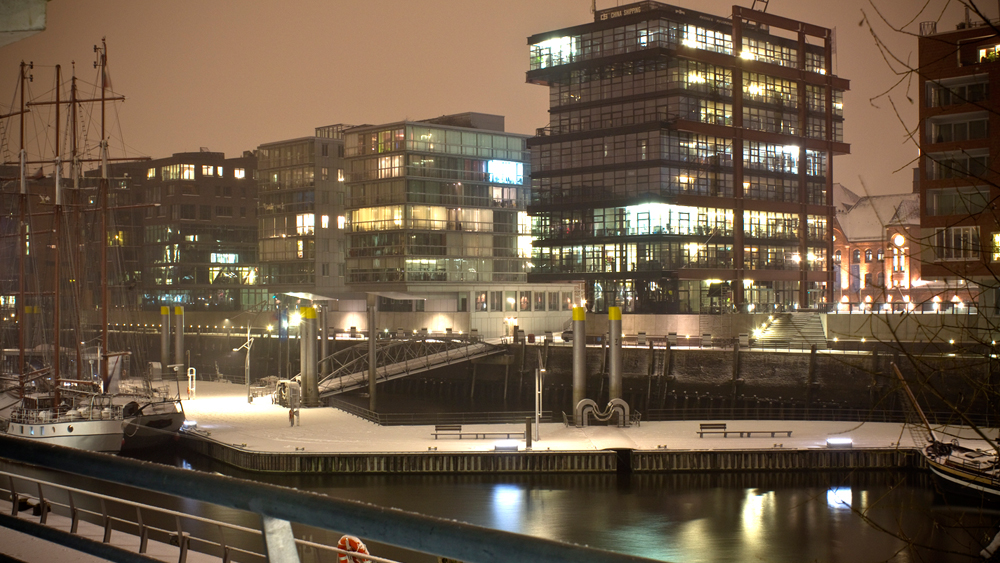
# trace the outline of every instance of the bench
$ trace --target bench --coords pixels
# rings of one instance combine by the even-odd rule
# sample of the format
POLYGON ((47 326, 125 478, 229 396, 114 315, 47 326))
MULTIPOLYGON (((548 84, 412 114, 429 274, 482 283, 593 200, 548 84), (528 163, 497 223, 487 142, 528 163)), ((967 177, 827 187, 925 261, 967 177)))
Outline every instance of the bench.
POLYGON ((461 436, 461 424, 445 424, 443 425, 435 425, 435 429, 433 434, 436 440, 439 435, 446 436, 454 436, 456 435, 461 436))
POLYGON ((435 430, 432 434, 436 439, 440 436, 464 438, 467 437, 475 439, 483 439, 493 437, 497 438, 504 437, 508 439, 516 438, 523 439, 525 435, 524 431, 462 431, 462 426, 458 424, 446 424, 444 425, 435 425, 435 430))
POLYGON ((753 434, 770 434, 771 438, 783 433, 790 437, 793 431, 789 430, 727 430, 727 425, 724 423, 701 423, 698 433, 700 438, 705 434, 722 434, 724 438, 730 433, 737 434, 741 437, 752 437, 753 434))
POLYGON ((774 438, 776 434, 786 433, 787 437, 791 437, 793 431, 789 430, 781 430, 777 431, 769 430, 744 430, 740 431, 729 431, 732 432, 737 432, 741 435, 739 436, 743 438, 745 433, 747 437, 751 437, 751 434, 770 434, 770 436, 774 438))
POLYGON ((700 438, 702 438, 704 434, 717 434, 721 433, 725 437, 727 437, 727 427, 726 423, 702 423, 698 432, 700 438))

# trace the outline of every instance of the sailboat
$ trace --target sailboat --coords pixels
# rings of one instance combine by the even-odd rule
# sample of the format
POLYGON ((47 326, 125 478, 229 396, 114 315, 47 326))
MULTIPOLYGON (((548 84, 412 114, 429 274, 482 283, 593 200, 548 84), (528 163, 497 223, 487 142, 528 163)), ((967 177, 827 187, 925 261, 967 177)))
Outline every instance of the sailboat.
POLYGON ((992 502, 1000 502, 1000 469, 997 451, 993 449, 987 450, 962 446, 957 438, 947 442, 939 439, 895 363, 891 366, 917 416, 926 435, 927 443, 922 452, 932 473, 959 492, 966 493, 980 494, 992 502))
MULTIPOLYGON (((82 101, 76 95, 76 76, 73 77, 70 101, 59 101, 60 71, 56 66, 56 101, 26 103, 25 88, 28 65, 21 63, 21 111, 3 117, 20 115, 21 146, 19 167, 20 189, 18 204, 19 287, 16 300, 19 320, 17 365, 19 402, 10 412, 5 430, 8 435, 95 451, 116 453, 121 449, 128 429, 134 447, 141 446, 150 433, 156 436, 176 430, 184 420, 183 409, 178 407, 179 400, 155 399, 144 396, 137 401, 111 393, 112 381, 122 377, 131 352, 112 352, 109 347, 108 322, 109 299, 108 286, 109 207, 108 144, 105 134, 105 102, 124 99, 108 95, 106 43, 96 47, 101 96, 82 101), (63 209, 62 164, 59 148, 59 108, 67 103, 73 112, 72 163, 74 191, 80 195, 80 163, 84 161, 78 154, 75 126, 77 105, 84 101, 100 103, 100 159, 86 159, 101 162, 101 175, 96 198, 86 198, 88 205, 82 206, 101 214, 95 239, 100 251, 100 295, 101 329, 100 344, 88 351, 83 349, 86 338, 78 315, 74 320, 76 379, 66 378, 60 372, 64 362, 64 350, 59 339, 65 330, 59 314, 66 302, 60 291, 64 284, 74 284, 77 300, 87 276, 74 271, 65 281, 60 271, 63 239, 61 235, 63 209), (55 105, 56 141, 54 161, 33 161, 54 164, 54 205, 52 211, 52 238, 56 256, 53 265, 52 292, 35 291, 32 295, 26 290, 27 256, 37 234, 29 231, 27 158, 24 146, 24 117, 30 110, 27 106, 55 105), (30 294, 40 304, 48 294, 52 295, 53 328, 51 345, 42 346, 47 364, 30 377, 25 355, 29 351, 25 336, 29 310, 43 308, 26 305, 30 294), (82 371, 85 363, 97 364, 97 376, 82 371)), ((81 239, 74 246, 86 246, 81 239)), ((45 174, 35 174, 39 180, 45 174)))

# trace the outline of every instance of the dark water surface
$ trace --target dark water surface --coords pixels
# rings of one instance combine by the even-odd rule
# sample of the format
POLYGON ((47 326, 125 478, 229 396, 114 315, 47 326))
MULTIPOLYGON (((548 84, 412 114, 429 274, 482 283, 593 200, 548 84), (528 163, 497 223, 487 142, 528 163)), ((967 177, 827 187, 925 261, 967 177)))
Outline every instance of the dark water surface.
MULTIPOLYGON (((243 472, 190 453, 145 455, 144 459, 317 492, 339 498, 357 500, 554 540, 572 542, 666 561, 715 563, 755 561, 778 562, 966 562, 979 560, 979 549, 991 539, 1000 521, 999 511, 939 495, 928 475, 910 471, 676 474, 639 475, 429 476, 357 476, 265 475, 243 472)), ((374 553, 416 561, 391 549, 380 547, 374 553)), ((330 533, 330 538, 316 537, 316 541, 336 541, 339 535, 330 533)))

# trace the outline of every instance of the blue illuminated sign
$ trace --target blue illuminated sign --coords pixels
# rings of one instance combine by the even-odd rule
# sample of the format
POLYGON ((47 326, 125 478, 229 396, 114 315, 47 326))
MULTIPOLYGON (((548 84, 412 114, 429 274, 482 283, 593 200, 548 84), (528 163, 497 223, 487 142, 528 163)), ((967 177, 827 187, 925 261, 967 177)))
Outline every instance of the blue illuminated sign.
POLYGON ((487 163, 487 172, 489 176, 490 182, 505 184, 523 184, 523 164, 518 162, 498 160, 489 160, 487 163))

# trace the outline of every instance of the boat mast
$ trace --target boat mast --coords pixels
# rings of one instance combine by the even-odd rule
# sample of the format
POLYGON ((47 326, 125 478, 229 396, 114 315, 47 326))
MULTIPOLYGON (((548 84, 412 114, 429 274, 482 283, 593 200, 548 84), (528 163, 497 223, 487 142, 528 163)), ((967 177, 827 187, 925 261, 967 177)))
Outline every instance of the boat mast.
MULTIPOLYGON (((80 170, 81 164, 79 159, 77 143, 77 91, 75 71, 75 62, 73 65, 73 73, 71 81, 71 89, 70 108, 72 123, 71 148, 71 172, 73 179, 74 194, 79 198, 80 182, 80 170)), ((74 338, 74 344, 76 351, 76 380, 80 382, 83 378, 82 366, 83 362, 80 338, 74 338)), ((81 240, 79 236, 79 213, 75 214, 76 219, 75 221, 77 240, 81 240)), ((77 293, 76 298, 80 298, 79 290, 80 285, 77 285, 77 293)), ((77 328, 79 326, 79 317, 75 320, 77 328)), ((80 258, 77 253, 77 258, 78 264, 80 258)), ((76 250, 71 247, 71 251, 76 250)))
POLYGON ((60 321, 60 287, 61 283, 60 272, 60 250, 62 245, 60 241, 62 201, 61 181, 62 177, 62 164, 59 141, 61 73, 61 66, 56 64, 55 121, 55 142, 54 151, 56 156, 55 167, 53 226, 55 245, 54 283, 54 304, 53 308, 54 324, 53 347, 54 358, 53 363, 54 408, 58 408, 60 403, 60 365, 61 361, 60 346, 60 334, 61 330, 60 321))
POLYGON ((19 346, 19 385, 20 395, 23 399, 25 384, 25 353, 24 355, 26 317, 25 294, 26 259, 28 237, 26 216, 27 196, 26 152, 24 135, 25 127, 25 88, 28 75, 27 70, 34 67, 32 62, 26 64, 23 60, 20 64, 20 110, 19 114, 20 158, 19 227, 19 234, 18 238, 20 247, 19 258, 18 330, 19 346))
POLYGON ((100 205, 101 221, 100 241, 101 249, 101 307, 102 311, 101 368, 102 392, 106 392, 109 386, 108 355, 108 310, 107 233, 108 189, 108 145, 105 135, 105 107, 107 80, 106 75, 106 63, 107 57, 105 41, 102 37, 102 48, 94 47, 94 51, 98 53, 98 59, 94 65, 100 69, 101 90, 101 176, 99 187, 101 201, 100 205))
POLYGON ((928 420, 919 405, 916 399, 895 363, 890 363, 891 367, 896 376, 899 380, 907 396, 913 407, 929 434, 932 442, 937 442, 939 441, 928 420))

